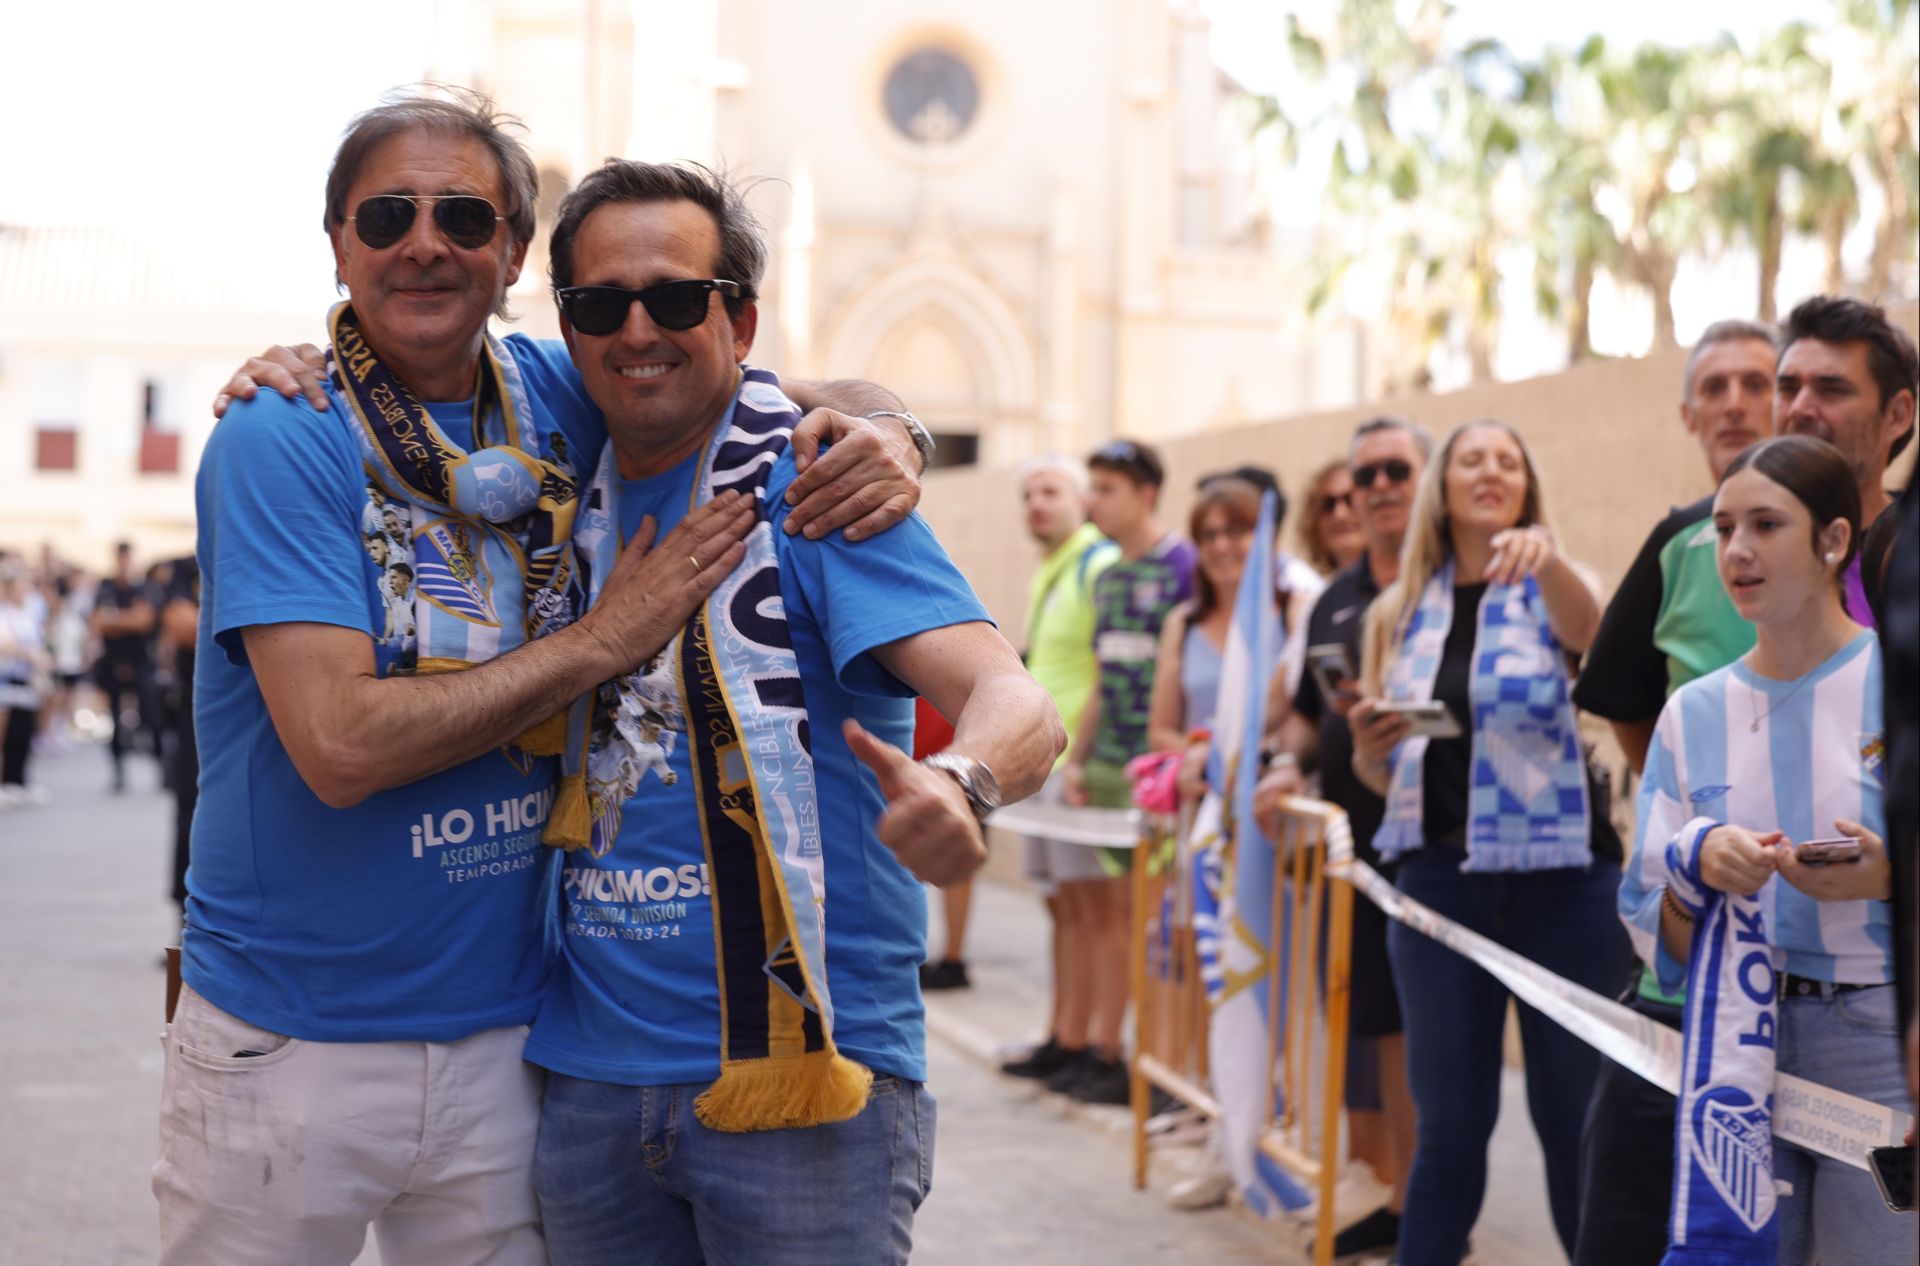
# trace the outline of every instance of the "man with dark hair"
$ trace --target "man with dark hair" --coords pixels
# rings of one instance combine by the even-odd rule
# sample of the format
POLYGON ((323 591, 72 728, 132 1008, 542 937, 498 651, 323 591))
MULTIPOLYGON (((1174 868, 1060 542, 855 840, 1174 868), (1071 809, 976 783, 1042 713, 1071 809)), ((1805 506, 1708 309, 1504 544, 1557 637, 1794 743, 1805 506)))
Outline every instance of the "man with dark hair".
MULTIPOLYGON (((1158 453, 1146 445, 1121 439, 1099 448, 1090 457, 1089 519, 1120 548, 1120 557, 1094 581, 1094 650, 1098 663, 1098 685, 1083 714, 1063 771, 1063 794, 1069 804, 1122 809, 1132 805, 1126 762, 1148 750, 1147 725, 1161 628, 1172 609, 1194 595, 1195 546, 1162 527, 1156 514, 1165 471, 1158 453)), ((1131 1086, 1121 1040, 1129 987, 1131 852, 1099 850, 1107 877, 1088 885, 1094 904, 1095 961, 1088 1045, 1045 1081, 1049 1087, 1087 1102, 1126 1104, 1131 1086)))
POLYGON ((92 615, 92 632, 102 646, 95 668, 95 681, 105 695, 112 725, 109 744, 114 792, 126 789, 125 762, 127 752, 139 745, 141 734, 147 735, 151 752, 158 758, 157 704, 154 699, 152 649, 157 622, 157 594, 132 568, 132 545, 126 541, 116 543, 114 573, 97 585, 92 615), (139 718, 137 729, 125 721, 130 704, 139 718))
POLYGON ((203 777, 193 832, 180 996, 169 1010, 157 1192, 163 1266, 351 1262, 372 1224, 386 1261, 437 1266, 545 1263, 530 1173, 540 1078, 520 1057, 548 973, 558 846, 588 839, 579 699, 606 680, 647 663, 736 564, 751 515, 724 499, 691 514, 669 534, 644 526, 591 573, 599 601, 584 611, 585 566, 570 537, 581 508, 575 454, 599 451, 601 421, 577 408, 579 380, 558 346, 488 333, 532 236, 532 165, 487 98, 466 93, 449 102, 404 98, 359 116, 340 147, 328 183, 326 223, 346 300, 330 316, 331 374, 303 382, 282 363, 252 361, 228 392, 242 397, 209 441, 196 484, 203 605, 196 714, 203 777), (248 400, 256 376, 281 391, 248 400))
POLYGON ((744 364, 757 328, 756 292, 765 253, 734 192, 709 171, 612 160, 583 180, 561 207, 551 263, 567 348, 610 433, 588 485, 576 538, 590 571, 651 516, 663 525, 733 496, 754 508, 744 561, 644 671, 616 678, 599 691, 588 750, 593 846, 569 857, 562 878, 562 954, 525 1049, 549 1073, 534 1175, 554 1259, 577 1263, 662 1262, 905 1263, 914 1213, 928 1191, 933 1147, 918 969, 926 933, 924 882, 960 882, 985 860, 981 820, 994 806, 1037 790, 1066 740, 1057 713, 918 517, 862 546, 778 531, 798 466, 787 438, 801 415, 772 374, 744 364), (954 722, 953 741, 918 763, 910 758, 915 694, 954 722), (651 740, 642 754, 614 720, 641 699, 649 710, 651 740))
POLYGON ((1859 484, 1863 530, 1862 546, 1846 575, 1848 611, 1857 622, 1872 628, 1877 622, 1875 607, 1884 563, 1893 540, 1895 519, 1880 522, 1893 503, 1884 481, 1887 467, 1912 440, 1920 378, 1920 358, 1908 333, 1890 322, 1882 308, 1853 299, 1822 295, 1805 300, 1790 313, 1783 327, 1782 350, 1776 377, 1775 424, 1780 434, 1803 434, 1827 440, 1841 451, 1859 484))
MULTIPOLYGON (((1395 1246, 1416 1142, 1413 1104, 1407 1078, 1403 1027, 1387 946, 1387 917, 1368 900, 1354 901, 1351 946, 1350 1042, 1346 1087, 1353 1158, 1366 1162, 1380 1184, 1380 1205, 1337 1232, 1333 1249, 1337 1258, 1395 1246)), ((1414 494, 1434 444, 1430 433, 1404 419, 1380 416, 1357 427, 1349 448, 1356 512, 1367 547, 1363 557, 1331 579, 1308 615, 1303 636, 1291 640, 1310 647, 1343 646, 1351 669, 1359 665, 1366 607, 1396 578, 1414 494)), ((1255 814, 1272 837, 1279 838, 1278 806, 1283 797, 1304 793, 1303 771, 1319 770, 1319 795, 1348 812, 1356 855, 1391 877, 1396 869, 1382 862, 1372 843, 1384 813, 1384 801, 1353 776, 1353 740, 1345 715, 1358 696, 1355 678, 1324 693, 1318 675, 1302 672, 1279 737, 1279 753, 1256 789, 1255 814)))

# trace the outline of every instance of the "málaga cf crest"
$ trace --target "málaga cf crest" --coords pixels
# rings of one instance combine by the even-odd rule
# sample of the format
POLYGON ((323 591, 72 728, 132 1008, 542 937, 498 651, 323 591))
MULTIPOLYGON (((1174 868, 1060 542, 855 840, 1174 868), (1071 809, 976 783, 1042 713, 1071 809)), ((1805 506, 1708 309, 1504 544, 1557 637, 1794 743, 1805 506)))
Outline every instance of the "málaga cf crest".
POLYGON ((1756 1105, 1744 1091, 1723 1086, 1697 1102, 1691 1142, 1696 1161, 1722 1199, 1752 1231, 1759 1231, 1773 1215, 1776 1195, 1771 1166, 1770 1116, 1766 1105, 1756 1105))

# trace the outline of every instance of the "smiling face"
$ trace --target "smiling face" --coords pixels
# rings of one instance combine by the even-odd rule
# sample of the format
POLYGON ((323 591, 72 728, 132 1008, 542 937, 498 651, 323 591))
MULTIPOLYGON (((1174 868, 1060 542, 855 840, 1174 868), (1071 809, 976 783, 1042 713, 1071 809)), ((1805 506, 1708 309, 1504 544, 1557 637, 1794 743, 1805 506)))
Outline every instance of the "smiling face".
MULTIPOLYGON (((429 207, 417 205, 413 222, 397 243, 375 250, 359 240, 353 223, 341 223, 330 230, 338 275, 347 288, 366 339, 398 375, 418 389, 432 376, 441 373, 448 358, 477 358, 487 319, 520 272, 527 245, 513 242, 505 221, 497 224, 490 242, 471 250, 454 245, 438 230, 429 207)), ((414 130, 394 135, 370 150, 344 201, 351 217, 362 200, 378 194, 476 194, 500 209, 506 202, 499 167, 491 152, 477 139, 414 130)))
POLYGON ((1315 532, 1322 550, 1340 566, 1344 567, 1359 555, 1365 543, 1355 505, 1356 491, 1349 468, 1339 467, 1330 471, 1320 482, 1314 494, 1321 502, 1315 532))
POLYGON ((1756 339, 1729 339, 1708 346, 1696 356, 1680 411, 1685 425, 1701 446, 1717 481, 1738 453, 1771 434, 1775 354, 1772 344, 1756 339))
POLYGON ((1529 485, 1525 456, 1518 442, 1501 427, 1482 425, 1466 428, 1453 444, 1445 474, 1445 504, 1447 518, 1454 529, 1479 529, 1489 534, 1516 526, 1522 521, 1529 485))
POLYGON ((1715 498, 1716 557, 1722 582, 1740 616, 1759 626, 1779 625, 1802 615, 1811 603, 1833 603, 1839 600, 1834 578, 1840 559, 1845 558, 1849 527, 1844 519, 1825 525, 1816 533, 1808 508, 1790 491, 1749 466, 1726 479, 1715 498))
POLYGON ((1227 603, 1238 590, 1254 537, 1255 525, 1235 518, 1226 507, 1217 505, 1205 510, 1195 525, 1195 542, 1198 552, 1198 562, 1217 595, 1224 595, 1227 603))
POLYGON ((1840 450, 1863 492, 1879 486, 1893 440, 1913 424, 1913 393, 1901 391, 1890 401, 1882 401, 1869 364, 1869 345, 1865 342, 1832 343, 1811 338, 1794 341, 1781 356, 1776 376, 1774 420, 1777 433, 1804 435, 1827 440, 1840 450))
POLYGON ((1369 549, 1397 557, 1407 529, 1410 507, 1425 464, 1414 436, 1404 429, 1390 428, 1367 432, 1352 445, 1349 469, 1373 468, 1372 482, 1363 488, 1355 480, 1354 508, 1358 523, 1369 549), (1391 480, 1384 468, 1389 461, 1404 464, 1410 472, 1406 480, 1391 480))
MULTIPOLYGON (((639 301, 630 305, 624 322, 612 335, 583 335, 563 320, 561 329, 587 391, 604 412, 623 476, 633 479, 668 469, 697 449, 713 429, 738 384, 739 366, 752 346, 758 310, 748 301, 734 317, 719 294, 711 293, 706 320, 689 330, 668 330, 654 324, 639 301)), ((690 200, 609 204, 596 207, 583 221, 573 245, 574 285, 612 285, 638 291, 666 281, 715 278, 720 256, 720 232, 711 215, 690 200)))

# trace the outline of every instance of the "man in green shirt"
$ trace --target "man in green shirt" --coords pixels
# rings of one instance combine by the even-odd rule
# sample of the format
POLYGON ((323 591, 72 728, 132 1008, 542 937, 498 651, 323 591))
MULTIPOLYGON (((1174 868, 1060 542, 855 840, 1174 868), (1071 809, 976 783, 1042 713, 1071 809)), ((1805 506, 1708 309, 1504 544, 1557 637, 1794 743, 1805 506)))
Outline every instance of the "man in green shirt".
MULTIPOLYGON (((1088 476, 1085 465, 1062 455, 1030 459, 1018 472, 1017 482, 1029 532, 1043 554, 1031 583, 1025 641, 1027 669, 1050 694, 1071 737, 1076 733, 1099 674, 1094 649, 1094 581, 1119 558, 1119 550, 1085 519, 1088 476)), ((1093 1000, 1093 976, 1096 953, 1093 886, 1106 878, 1097 854, 1087 846, 1030 836, 1026 842, 1026 871, 1043 893, 1052 924, 1053 994, 1047 1040, 1027 1055, 1001 1065, 1009 1075, 1046 1079, 1077 1063, 1086 1052, 1093 1000)), ((1035 802, 1057 804, 1063 800, 1063 754, 1035 802)))
MULTIPOLYGON (((1736 659, 1754 645, 1754 628, 1735 611, 1717 574, 1712 495, 1672 512, 1655 527, 1609 604, 1572 695, 1578 707, 1607 719, 1636 773, 1642 769, 1658 715, 1671 691, 1736 659)), ((1573 1266, 1655 1266, 1665 1253, 1673 1162, 1674 1097, 1615 1063, 1603 1059, 1581 1144, 1582 1208, 1573 1266)), ((1757 323, 1728 319, 1705 330, 1688 360, 1679 414, 1701 446, 1715 484, 1740 451, 1772 434, 1776 352, 1773 331, 1757 323)), ((1681 1025, 1684 993, 1663 991, 1651 972, 1643 972, 1630 1007, 1673 1028, 1681 1025)))

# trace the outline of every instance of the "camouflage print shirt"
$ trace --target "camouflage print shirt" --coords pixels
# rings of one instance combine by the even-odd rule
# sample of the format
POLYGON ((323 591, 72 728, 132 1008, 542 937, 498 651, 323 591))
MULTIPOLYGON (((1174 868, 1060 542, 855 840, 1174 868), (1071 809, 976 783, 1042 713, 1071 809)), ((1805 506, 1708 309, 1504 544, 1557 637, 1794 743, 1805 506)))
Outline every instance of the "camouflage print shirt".
POLYGON ((1196 550, 1191 543, 1169 535, 1142 559, 1116 561, 1096 579, 1094 589, 1095 622, 1094 647, 1099 666, 1100 728, 1094 739, 1090 757, 1098 761, 1122 763, 1147 750, 1148 714, 1162 625, 1174 606, 1192 597, 1196 550))

